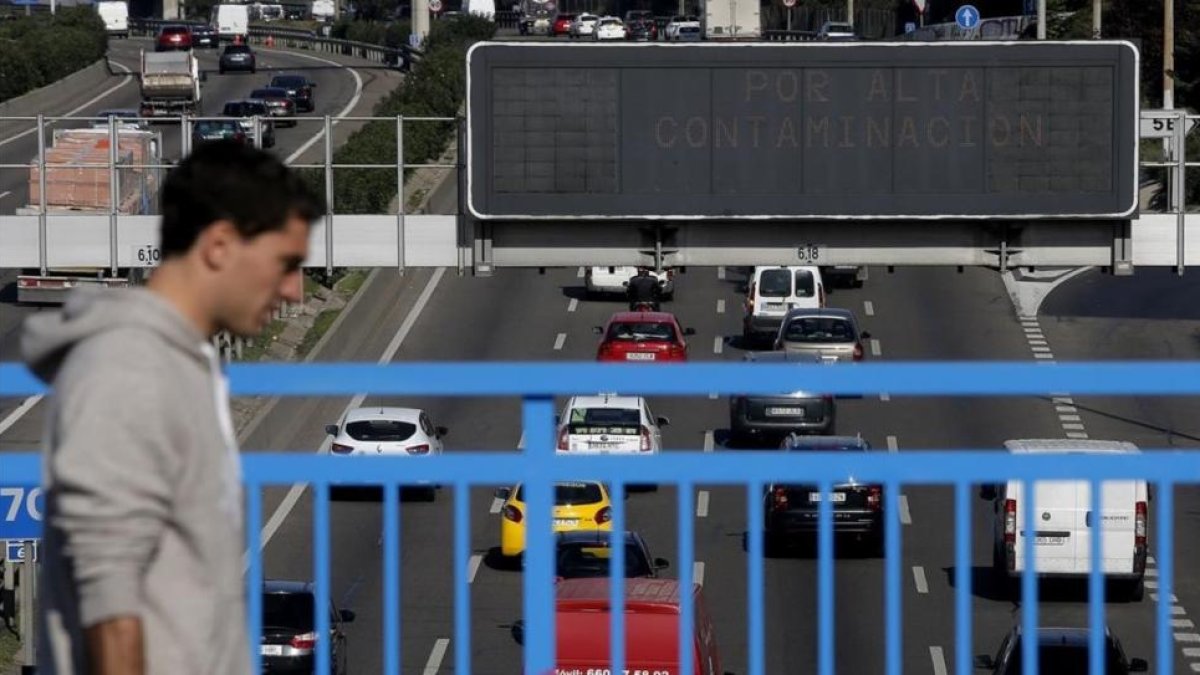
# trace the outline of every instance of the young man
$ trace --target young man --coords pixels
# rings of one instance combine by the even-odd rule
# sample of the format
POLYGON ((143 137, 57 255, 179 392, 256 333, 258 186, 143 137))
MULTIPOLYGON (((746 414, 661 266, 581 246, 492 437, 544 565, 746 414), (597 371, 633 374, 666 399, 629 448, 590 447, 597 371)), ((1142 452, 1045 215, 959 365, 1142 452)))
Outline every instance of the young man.
POLYGON ((22 351, 31 370, 53 388, 45 441, 45 503, 39 671, 46 674, 249 674, 249 653, 242 572, 243 538, 242 494, 236 440, 229 413, 226 381, 209 338, 223 329, 240 336, 259 335, 281 301, 302 301, 302 262, 307 256, 310 224, 325 210, 321 199, 309 191, 300 178, 269 153, 224 141, 203 144, 168 174, 162 189, 161 260, 145 288, 74 292, 61 311, 31 316, 22 333, 22 351))

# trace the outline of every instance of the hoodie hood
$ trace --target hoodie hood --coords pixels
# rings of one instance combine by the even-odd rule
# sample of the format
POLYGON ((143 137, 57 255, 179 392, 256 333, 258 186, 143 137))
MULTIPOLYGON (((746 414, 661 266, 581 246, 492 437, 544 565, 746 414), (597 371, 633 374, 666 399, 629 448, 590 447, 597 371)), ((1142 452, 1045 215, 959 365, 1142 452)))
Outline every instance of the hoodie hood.
POLYGON ((36 314, 27 319, 21 333, 21 351, 23 359, 32 372, 47 385, 52 384, 61 366, 75 347, 89 338, 117 329, 137 329, 152 332, 167 343, 205 363, 207 359, 200 348, 206 339, 167 301, 145 288, 110 289, 83 287, 71 292, 61 310, 36 314))

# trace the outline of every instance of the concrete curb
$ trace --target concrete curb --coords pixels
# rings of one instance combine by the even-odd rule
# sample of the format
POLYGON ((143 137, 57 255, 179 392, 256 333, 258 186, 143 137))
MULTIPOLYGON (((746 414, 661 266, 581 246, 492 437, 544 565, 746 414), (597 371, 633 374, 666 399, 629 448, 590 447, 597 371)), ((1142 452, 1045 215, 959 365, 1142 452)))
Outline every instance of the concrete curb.
POLYGON ((84 68, 61 79, 10 100, 0 103, 0 117, 17 117, 34 116, 42 112, 45 106, 45 101, 52 94, 56 95, 64 88, 74 88, 99 78, 123 75, 123 73, 114 73, 109 66, 107 56, 84 68))

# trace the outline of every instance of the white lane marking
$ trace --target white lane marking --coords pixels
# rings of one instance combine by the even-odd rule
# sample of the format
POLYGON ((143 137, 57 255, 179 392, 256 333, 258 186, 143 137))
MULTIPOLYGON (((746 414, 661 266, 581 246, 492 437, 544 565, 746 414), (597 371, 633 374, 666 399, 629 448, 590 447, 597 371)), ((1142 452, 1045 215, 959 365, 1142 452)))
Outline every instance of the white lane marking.
POLYGON ((878 357, 881 356, 881 344, 878 339, 872 338, 870 341, 872 356, 878 357))
POLYGON ((449 642, 449 638, 438 638, 436 641, 424 668, 423 675, 437 675, 447 650, 449 642))
POLYGON ((933 667, 934 675, 947 675, 947 668, 944 655, 943 650, 940 646, 930 646, 929 650, 933 667))
POLYGON ((1154 578, 1158 577, 1158 572, 1156 567, 1147 566, 1144 573, 1146 577, 1154 578))
POLYGON ((468 583, 473 583, 482 561, 482 554, 474 554, 470 556, 468 563, 468 583))
POLYGON ((704 575, 705 563, 700 561, 693 562, 693 583, 703 586, 704 582, 704 575))
POLYGON ((494 497, 492 502, 489 508, 489 513, 494 515, 499 514, 504 504, 504 500, 494 497))
POLYGON ((577 270, 577 278, 584 278, 585 276, 585 269, 583 266, 579 266, 577 270))
POLYGON ((1195 663, 1190 663, 1189 666, 1190 670, 1194 673, 1200 673, 1200 662, 1195 663))
POLYGON ((1052 398, 1053 402, 1057 404, 1070 405, 1075 405, 1072 397, 1066 397, 1056 396, 1052 398))
POLYGON ((912 525, 912 520, 911 513, 909 507, 909 503, 906 495, 900 495, 899 499, 900 517, 901 523, 905 525, 912 525))
POLYGON ((561 333, 561 332, 557 334, 554 344, 554 350, 561 350, 565 343, 566 337, 566 333, 561 333))
POLYGON ((929 589, 923 567, 919 566, 915 566, 912 568, 916 590, 920 594, 927 594, 929 589))
POLYGON ((577 298, 573 298, 569 301, 567 312, 575 312, 578 306, 579 302, 577 298))
MULTIPOLYGON (((395 335, 377 362, 380 366, 390 362, 413 327, 445 273, 445 267, 440 267, 435 270, 395 335)), ((263 528, 260 540, 260 550, 264 550, 272 538, 296 504, 307 487, 304 483, 294 484, 263 528)), ((348 404, 339 416, 339 420, 354 408, 359 407, 366 398, 366 394, 358 394, 348 404)), ((327 454, 333 438, 327 435, 316 454, 327 454)))
POLYGON ((886 393, 881 393, 880 396, 880 400, 883 401, 890 401, 890 395, 886 393))
POLYGON ((1146 589, 1154 590, 1158 589, 1159 585, 1157 581, 1148 579, 1143 582, 1146 589))
POLYGON ((1195 627, 1194 623, 1188 619, 1175 619, 1171 621, 1172 628, 1178 628, 1182 629, 1193 628, 1195 627))
POLYGON ((1150 565, 1156 565, 1156 559, 1152 556, 1148 555, 1147 558, 1147 563, 1150 565))
POLYGON ((1031 346, 1031 350, 1036 353, 1048 353, 1052 351, 1049 347, 1041 346, 1031 346))
MULTIPOLYGON (((62 115, 62 117, 70 117, 75 115, 95 103, 108 96, 131 81, 133 72, 129 67, 109 58, 109 62, 127 74, 122 77, 120 82, 106 89, 87 101, 70 111, 62 115)), ((33 128, 24 131, 2 140, 0 140, 0 147, 30 134, 37 132, 36 123, 33 128)), ((56 122, 50 122, 48 126, 53 124, 56 122)))
POLYGON ((726 307, 726 303, 725 299, 717 299, 716 310, 719 315, 725 313, 726 307))
POLYGON ((1081 432, 1069 432, 1065 435, 1071 439, 1082 440, 1086 440, 1089 438, 1088 434, 1081 432))
POLYGON ((1060 414, 1059 416, 1060 422, 1081 422, 1081 416, 1074 414, 1060 414))
POLYGON ((722 336, 715 336, 713 344, 713 350, 714 354, 722 354, 724 342, 722 336))
POLYGON ((897 437, 893 435, 889 435, 886 439, 888 451, 894 453, 898 451, 898 441, 897 437))
POLYGON ((1027 342, 1034 348, 1043 347, 1049 349, 1047 341, 1042 339, 1028 339, 1027 342))
POLYGON ((708 491, 702 490, 698 492, 697 499, 696 516, 701 518, 708 517, 710 495, 708 491))
POLYGON ((709 394, 709 399, 712 400, 716 400, 719 398, 719 394, 714 392, 709 394))
POLYGON ((867 300, 863 302, 864 306, 864 312, 866 316, 875 316, 875 311, 874 306, 872 301, 867 300))
POLYGON ((724 280, 726 277, 726 270, 725 266, 717 266, 717 276, 718 280, 724 280))
MULTIPOLYGON (((347 117, 361 98, 364 87, 362 78, 354 68, 345 68, 355 80, 355 92, 345 107, 333 117, 338 118, 347 117)), ((314 145, 324 135, 325 131, 322 124, 322 129, 310 138, 285 160, 286 164, 291 164, 304 152, 314 145)), ((321 62, 339 68, 344 68, 343 64, 319 57, 300 53, 290 52, 288 54, 321 62)), ((339 123, 335 120, 330 123, 332 127, 339 123)))
POLYGON ((1079 412, 1075 406, 1067 405, 1056 405, 1055 408, 1056 412, 1061 413, 1074 413, 1079 412))
POLYGON ((714 447, 715 440, 714 439, 714 433, 711 429, 704 432, 703 449, 704 452, 712 452, 714 447))
POLYGON ((1085 431, 1085 427, 1083 424, 1066 422, 1068 423, 1062 423, 1062 427, 1067 430, 1080 431, 1085 431))
POLYGON ((11 427, 43 398, 43 395, 36 395, 27 398, 0 423, 0 436, 4 433, 11 427))
POLYGON ((1054 359, 1053 355, 1049 353, 1039 353, 1035 352, 1033 356, 1037 359, 1054 359))
POLYGON ((13 193, 10 191, 3 191, 5 192, 0 192, 0 199, 2 199, 8 196, 13 193))
POLYGON ((1174 636, 1175 640, 1179 642, 1194 643, 1200 643, 1200 633, 1175 633, 1174 636))
POLYGON ((1181 616, 1186 615, 1186 610, 1182 606, 1176 605, 1170 606, 1170 611, 1171 615, 1176 616, 1181 616))
POLYGON ((1185 657, 1192 658, 1200 658, 1200 648, 1184 648, 1183 651, 1185 657))
MULTIPOLYGON (((1152 602, 1157 602, 1159 597, 1157 593, 1151 593, 1150 596, 1152 602)), ((1173 593, 1170 597, 1170 603, 1178 603, 1178 598, 1173 593)))

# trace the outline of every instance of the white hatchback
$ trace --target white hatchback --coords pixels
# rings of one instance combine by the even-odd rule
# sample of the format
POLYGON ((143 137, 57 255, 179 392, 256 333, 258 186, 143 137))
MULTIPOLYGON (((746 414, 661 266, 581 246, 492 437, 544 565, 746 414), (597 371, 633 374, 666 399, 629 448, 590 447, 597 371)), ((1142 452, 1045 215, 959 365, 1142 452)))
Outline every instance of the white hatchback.
POLYGON ((594 34, 594 39, 598 41, 615 40, 624 40, 627 36, 626 28, 623 22, 618 17, 605 17, 600 19, 596 26, 594 34))
POLYGON ((595 15, 583 13, 579 15, 570 26, 569 33, 569 37, 593 36, 599 17, 595 15))
MULTIPOLYGON (((449 431, 443 426, 434 426, 427 413, 421 409, 394 407, 361 407, 349 410, 339 424, 327 425, 324 431, 333 437, 330 454, 340 456, 384 455, 415 456, 441 455, 443 451, 442 439, 449 431)), ((420 485, 426 486, 427 497, 432 498, 437 487, 424 480, 420 485)))
POLYGON ((667 418, 654 416, 644 398, 639 396, 596 395, 571 397, 558 418, 558 432, 557 453, 562 454, 656 454, 662 449, 662 428, 670 423, 667 418))

